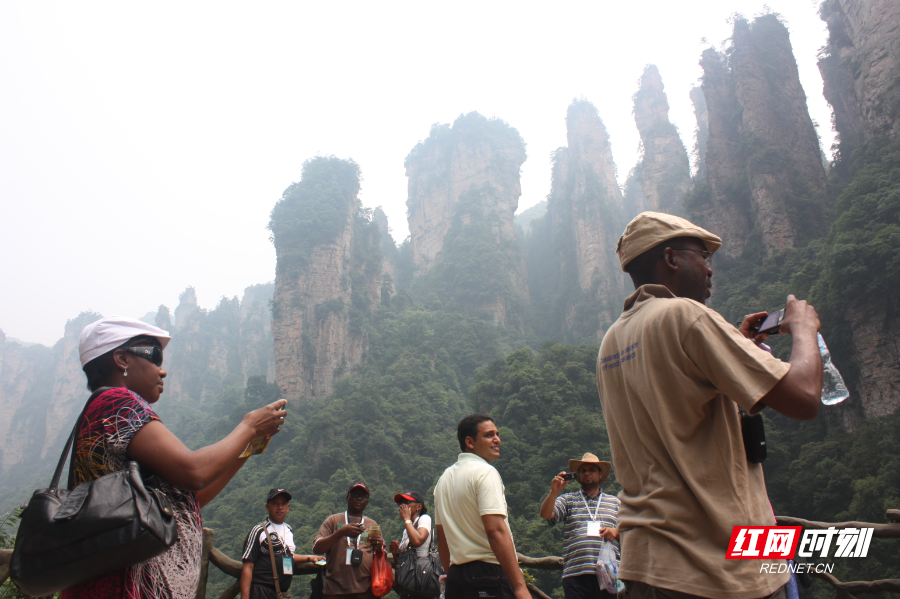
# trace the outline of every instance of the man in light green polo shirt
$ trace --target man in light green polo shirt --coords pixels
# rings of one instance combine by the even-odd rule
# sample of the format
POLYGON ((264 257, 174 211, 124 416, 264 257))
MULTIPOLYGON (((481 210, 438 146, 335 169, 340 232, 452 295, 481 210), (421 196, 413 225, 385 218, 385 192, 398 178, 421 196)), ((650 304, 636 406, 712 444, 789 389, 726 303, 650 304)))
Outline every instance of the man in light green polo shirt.
POLYGON ((435 487, 435 528, 442 565, 446 574, 446 599, 532 599, 519 566, 508 521, 508 512, 501 476, 490 463, 499 457, 501 443, 498 430, 492 418, 483 414, 474 414, 464 418, 458 425, 457 435, 461 451, 457 462, 445 470, 435 487))

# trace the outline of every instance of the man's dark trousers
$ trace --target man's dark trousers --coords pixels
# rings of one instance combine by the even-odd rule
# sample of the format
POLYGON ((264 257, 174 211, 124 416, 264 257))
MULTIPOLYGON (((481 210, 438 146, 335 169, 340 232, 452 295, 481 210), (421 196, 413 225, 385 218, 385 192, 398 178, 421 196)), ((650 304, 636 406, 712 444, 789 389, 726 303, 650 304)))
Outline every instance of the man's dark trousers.
POLYGON ((459 565, 451 565, 445 583, 445 591, 446 599, 515 599, 515 594, 511 583, 500 565, 481 561, 474 561, 459 565))
POLYGON ((565 599, 595 599, 600 598, 607 599, 616 597, 616 595, 600 589, 598 577, 594 574, 586 574, 584 575, 571 576, 562 578, 562 583, 565 599))
POLYGON ((249 599, 276 599, 276 590, 274 586, 270 586, 258 584, 251 584, 250 595, 249 599))

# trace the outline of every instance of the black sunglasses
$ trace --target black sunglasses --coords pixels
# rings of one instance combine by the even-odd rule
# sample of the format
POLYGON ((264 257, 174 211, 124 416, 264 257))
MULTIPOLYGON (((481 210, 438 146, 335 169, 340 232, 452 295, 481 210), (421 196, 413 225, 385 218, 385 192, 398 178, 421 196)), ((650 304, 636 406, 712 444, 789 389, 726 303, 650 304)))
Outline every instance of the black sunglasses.
POLYGON ((136 346, 123 348, 124 350, 136 355, 149 361, 159 367, 163 362, 163 352, 160 346, 153 345, 155 346, 136 346))

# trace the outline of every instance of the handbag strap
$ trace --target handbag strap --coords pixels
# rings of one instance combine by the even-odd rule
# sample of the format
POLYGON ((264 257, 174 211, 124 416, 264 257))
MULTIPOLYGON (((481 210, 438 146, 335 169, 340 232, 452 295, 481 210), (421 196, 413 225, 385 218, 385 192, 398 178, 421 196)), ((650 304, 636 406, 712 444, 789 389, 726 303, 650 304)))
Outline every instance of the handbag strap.
MULTIPOLYGON (((80 422, 92 400, 100 394, 112 388, 110 387, 101 387, 91 394, 79 416, 67 441, 57 466, 50 484, 51 489, 58 488, 62 472, 66 459, 73 444, 80 422)), ((73 472, 70 464, 69 483, 67 487, 72 487, 73 477, 73 472)))
POLYGON ((271 564, 276 592, 276 597, 281 597, 281 593, 278 573, 277 572, 276 564, 273 547, 270 536, 268 532, 268 520, 265 526, 265 532, 268 545, 271 564))

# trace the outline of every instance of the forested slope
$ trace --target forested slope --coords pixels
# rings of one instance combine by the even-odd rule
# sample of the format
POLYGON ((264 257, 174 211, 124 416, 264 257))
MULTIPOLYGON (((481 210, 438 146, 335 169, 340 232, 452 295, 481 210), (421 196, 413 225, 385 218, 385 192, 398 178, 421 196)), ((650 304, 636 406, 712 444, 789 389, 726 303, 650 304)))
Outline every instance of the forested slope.
MULTIPOLYGON (((167 308, 156 319, 174 333, 165 361, 172 377, 157 409, 168 426, 192 448, 218 441, 250 410, 284 395, 290 399, 288 420, 265 454, 253 457, 222 494, 203 510, 204 524, 216 531, 216 545, 237 558, 246 532, 264 516, 263 501, 269 487, 284 486, 294 494, 290 517, 299 551, 308 552, 321 521, 342 508, 349 483, 364 480, 373 490, 368 512, 392 539, 401 534, 393 494, 418 489, 429 499, 438 475, 456 459, 455 423, 468 412, 486 411, 497 419, 504 445, 497 466, 505 481, 517 549, 535 556, 561 553, 561 531, 539 521, 538 508, 552 476, 586 451, 611 457, 594 378, 598 337, 619 312, 625 278, 615 267, 614 241, 634 206, 619 194, 608 136, 595 107, 580 99, 569 107, 569 146, 554 153, 554 184, 545 216, 531 220, 528 233, 512 234, 524 145, 515 128, 472 112, 451 125, 439 125, 408 157, 413 238, 397 247, 386 236, 387 223, 359 205, 360 168, 335 156, 311 159, 273 212, 271 227, 280 261, 275 284, 248 289, 243 302, 225 299, 210 313, 184 301, 171 324, 167 308), (289 390, 275 385, 276 361, 295 379, 289 390), (437 228, 426 218, 443 214, 437 228)), ((842 140, 827 171, 822 169, 801 90, 759 118, 759 103, 793 65, 787 30, 774 15, 736 24, 735 51, 703 53, 709 124, 707 159, 683 200, 684 214, 732 241, 715 257, 713 306, 733 323, 749 312, 781 308, 789 292, 812 301, 822 318, 822 331, 853 394, 843 405, 823 408, 817 420, 802 424, 765 410, 769 458, 764 465, 770 499, 777 514, 823 521, 885 521, 885 508, 900 508, 900 360, 898 317, 900 284, 900 141, 875 128, 842 140), (798 148, 807 148, 804 171, 788 159, 797 148, 779 145, 782 117, 797 130, 798 148), (778 175, 780 199, 768 215, 763 201, 769 175, 778 175), (737 87, 746 74, 761 73, 763 88, 737 87)), ((3 381, 0 405, 15 423, 22 399, 48 406, 55 367, 79 376, 74 348, 81 321, 76 319, 54 351, 6 349, 4 381, 36 380, 28 394, 3 381), (32 369, 11 372, 12 357, 32 369)), ((874 540, 868 558, 836 560, 835 576, 843 580, 900 579, 900 541, 874 540)), ((34 436, 28 460, 15 462, 15 488, 0 488, 0 501, 26 500, 42 458, 56 451, 57 437, 34 436)), ((559 572, 532 572, 540 589, 560 599, 559 572)), ((83 381, 68 375, 69 404, 80 408, 83 381)), ((47 416, 34 410, 10 431, 43 430, 31 421, 47 416)), ((230 581, 213 569, 209 594, 216 597, 230 581)), ((832 597, 832 589, 818 581, 805 597, 832 597)), ((772 338, 775 354, 789 358, 789 339, 772 338)), ((302 579, 290 590, 301 598, 308 588, 302 579)), ((828 73, 848 65, 828 58, 828 73)), ((604 491, 617 492, 614 472, 604 491)), ((829 0, 831 8, 857 0, 829 0)))
MULTIPOLYGON (((390 538, 401 531, 391 496, 404 489, 419 489, 429 498, 436 479, 458 452, 453 430, 460 416, 472 411, 488 411, 498 420, 504 444, 497 466, 505 480, 518 550, 530 555, 560 554, 561 531, 548 527, 536 516, 550 476, 587 450, 608 459, 609 449, 594 380, 595 347, 535 343, 533 334, 522 335, 514 328, 495 327, 489 320, 456 312, 456 299, 436 293, 424 281, 387 298, 366 324, 370 346, 366 364, 358 373, 338 380, 332 397, 304 400, 266 455, 254 458, 223 494, 204 511, 206 525, 217 530, 217 545, 236 556, 246 529, 262 516, 263 492, 277 484, 295 492, 291 519, 299 546, 306 552, 322 519, 343 507, 343 494, 352 480, 365 480, 373 489, 369 515, 381 523, 390 538)), ((897 256, 891 245, 896 227, 900 157, 896 143, 877 139, 857 153, 856 174, 843 184, 830 233, 802 247, 782 250, 767 258, 719 260, 716 306, 732 321, 751 310, 779 307, 788 292, 812 299, 822 313, 823 329, 851 385, 856 380, 846 346, 848 331, 840 308, 858 292, 888 292, 894 277, 883 272, 897 256)), ((765 465, 770 497, 777 514, 827 521, 884 521, 884 509, 900 506, 900 443, 895 436, 899 417, 867 418, 858 414, 849 433, 837 408, 824 408, 816 422, 800 423, 766 411, 769 458, 765 465)), ((835 575, 844 580, 900 577, 900 542, 875 540, 867 560, 838 560, 835 575)), ((251 378, 246 392, 248 401, 208 434, 208 442, 217 439, 249 408, 278 395, 276 387, 251 378)), ((440 277, 469 272, 471 286, 490 271, 453 269, 452 262, 426 279, 440 289, 440 277)), ((534 573, 542 590, 560 596, 558 573, 534 573)), ((818 581, 809 596, 830 597, 831 591, 818 581)), ((775 351, 787 358, 788 339, 774 339, 775 351)), ((613 476, 605 491, 617 492, 613 476)))

